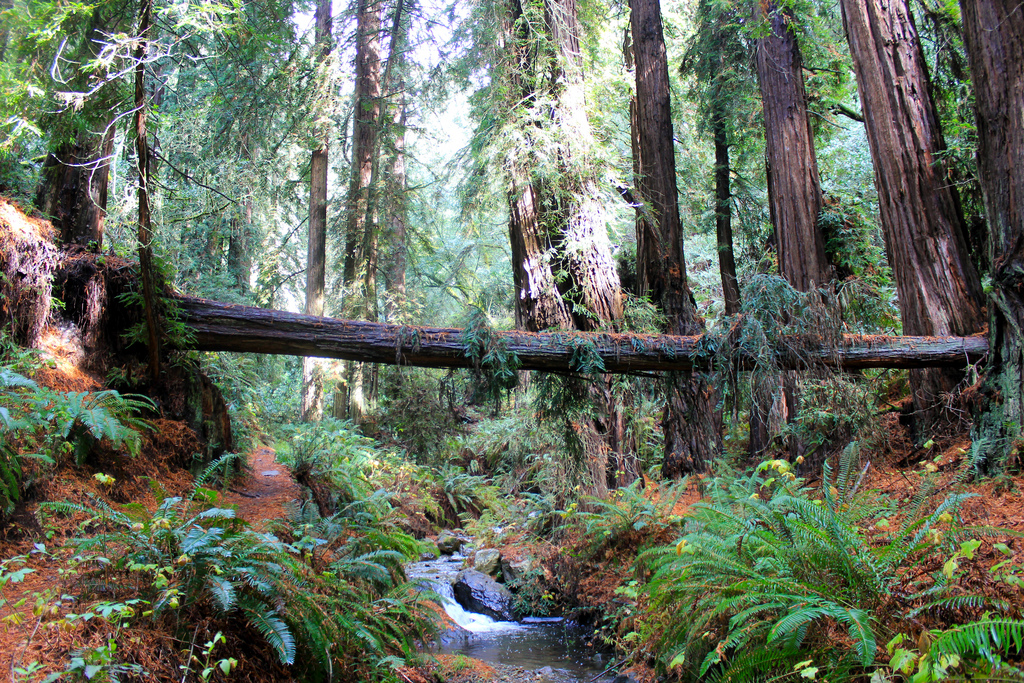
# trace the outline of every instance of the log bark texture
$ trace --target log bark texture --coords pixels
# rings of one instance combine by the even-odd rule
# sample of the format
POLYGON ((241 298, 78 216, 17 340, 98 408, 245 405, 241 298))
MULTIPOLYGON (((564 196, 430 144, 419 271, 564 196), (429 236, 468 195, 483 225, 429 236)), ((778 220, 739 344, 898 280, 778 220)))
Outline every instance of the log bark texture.
MULTIPOLYGON (((318 357, 420 367, 474 367, 476 360, 466 355, 462 329, 409 326, 325 318, 185 297, 175 299, 183 320, 195 337, 185 346, 197 350, 246 352, 318 357)), ((625 373, 651 371, 683 371, 706 366, 711 359, 704 336, 650 335, 570 332, 536 333, 522 331, 495 331, 495 338, 518 357, 521 369, 561 372, 574 372, 573 358, 579 355, 580 344, 591 343, 603 361, 605 373, 625 373)), ((780 362, 793 367, 805 367, 809 359, 849 370, 871 368, 961 367, 981 361, 989 350, 986 336, 956 337, 911 337, 846 335, 841 348, 829 348, 812 338, 789 340, 788 348, 801 348, 800 358, 789 352, 780 352, 780 362)))

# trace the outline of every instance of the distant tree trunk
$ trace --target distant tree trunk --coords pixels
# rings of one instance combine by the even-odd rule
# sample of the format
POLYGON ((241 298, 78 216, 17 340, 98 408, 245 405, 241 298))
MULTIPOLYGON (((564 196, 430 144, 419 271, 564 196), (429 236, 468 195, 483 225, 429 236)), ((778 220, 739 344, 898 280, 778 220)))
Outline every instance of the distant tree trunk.
MULTIPOLYGON (((318 147, 311 152, 305 305, 304 312, 309 315, 323 316, 324 312, 327 206, 327 188, 329 161, 330 126, 326 121, 331 96, 332 80, 328 74, 322 74, 323 80, 319 112, 314 113, 320 121, 316 135, 318 147)), ((303 363, 303 379, 299 419, 303 421, 319 421, 323 412, 323 368, 318 359, 304 358, 303 363)), ((318 0, 315 13, 315 39, 321 65, 329 59, 332 48, 332 0, 318 0)))
POLYGON ((718 101, 711 121, 715 147, 716 233, 725 312, 727 316, 737 315, 740 307, 740 296, 733 247, 732 216, 730 177, 731 172, 728 133, 726 122, 726 112, 722 111, 723 105, 718 101))
POLYGON ((144 303, 144 314, 147 328, 148 368, 150 379, 153 385, 158 385, 160 377, 160 342, 156 306, 156 289, 154 269, 152 259, 152 246, 153 236, 151 224, 149 194, 150 166, 150 155, 147 136, 147 115, 148 104, 145 92, 145 59, 152 30, 151 20, 152 0, 141 0, 140 15, 138 30, 139 41, 134 54, 135 66, 134 103, 135 107, 134 122, 138 170, 138 248, 144 303))
POLYGON ((388 244, 387 282, 387 306, 386 315, 388 323, 401 320, 405 312, 406 303, 407 225, 406 173, 405 166, 405 134, 407 111, 403 89, 403 81, 396 83, 399 93, 394 112, 393 129, 395 133, 394 149, 390 164, 390 171, 387 178, 386 190, 389 201, 389 208, 386 221, 388 244))
MULTIPOLYGON (((640 292, 649 294, 667 317, 670 334, 700 334, 704 328, 687 283, 682 227, 678 208, 669 79, 659 0, 631 0, 631 24, 636 81, 636 123, 634 148, 639 154, 637 189, 647 209, 639 212, 637 223, 637 273, 640 292)), ((662 471, 665 476, 678 477, 687 473, 704 471, 720 451, 721 445, 716 391, 703 375, 694 373, 666 376, 667 398, 662 422, 665 441, 665 454, 662 471)))
MULTIPOLYGON (((941 159, 945 146, 931 91, 925 59, 907 0, 841 0, 842 16, 855 66, 875 175, 875 182, 889 261, 895 277, 904 333, 912 335, 969 335, 980 331, 984 325, 979 278, 966 248, 964 220, 957 191, 948 180, 941 159)), ((917 437, 922 441, 934 430, 951 421, 959 421, 955 412, 943 410, 942 397, 964 379, 963 371, 930 369, 911 371, 910 378, 916 412, 917 437)))
MULTIPOLYGON (((361 268, 365 268, 367 232, 373 230, 370 220, 370 196, 373 179, 374 158, 378 150, 378 126, 381 104, 381 69, 380 46, 381 16, 383 4, 380 0, 358 0, 357 17, 355 94, 354 101, 354 125, 352 159, 353 166, 347 204, 346 239, 343 272, 347 310, 352 315, 365 311, 367 292, 361 291, 363 283, 358 277, 361 268)), ((359 420, 365 412, 365 402, 362 367, 357 364, 349 364, 346 369, 349 418, 359 420)))
POLYGON ((991 353, 982 390, 984 411, 975 425, 974 438, 987 457, 986 469, 1010 464, 1021 467, 1024 438, 1024 254, 1024 120, 1021 115, 1024 98, 1024 9, 1018 0, 962 0, 961 5, 965 36, 975 94, 978 142, 978 165, 986 216, 989 223, 992 290, 989 299, 991 353))

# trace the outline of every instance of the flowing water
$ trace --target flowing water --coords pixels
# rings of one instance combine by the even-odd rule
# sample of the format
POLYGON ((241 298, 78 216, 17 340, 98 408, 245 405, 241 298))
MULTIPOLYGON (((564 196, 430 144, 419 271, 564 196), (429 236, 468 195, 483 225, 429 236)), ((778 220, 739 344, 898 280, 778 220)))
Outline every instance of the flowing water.
POLYGON ((455 576, 462 568, 464 557, 457 555, 407 565, 407 574, 438 594, 446 611, 462 629, 449 631, 441 636, 432 651, 447 654, 460 654, 489 663, 517 667, 537 674, 537 680, 561 683, 586 683, 611 681, 613 676, 605 672, 607 664, 586 645, 588 630, 561 619, 525 619, 522 623, 496 621, 487 616, 466 611, 455 601, 452 585, 455 576))

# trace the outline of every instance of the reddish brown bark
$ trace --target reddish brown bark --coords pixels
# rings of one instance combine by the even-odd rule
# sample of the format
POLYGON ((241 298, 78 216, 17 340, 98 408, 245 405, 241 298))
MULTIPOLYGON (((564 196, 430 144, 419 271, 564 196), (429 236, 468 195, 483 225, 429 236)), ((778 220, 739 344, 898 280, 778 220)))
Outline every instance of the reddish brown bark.
POLYGON ((1024 99, 1024 9, 1018 0, 963 0, 961 4, 965 37, 974 87, 978 140, 978 168, 990 234, 989 253, 992 266, 992 288, 989 300, 991 357, 983 392, 983 413, 975 426, 975 441, 985 448, 988 468, 1006 464, 1015 456, 1019 467, 1024 436, 1024 326, 1024 154, 1024 121, 1021 116, 1024 99))
MULTIPOLYGON (((176 301, 195 339, 183 342, 190 348, 215 351, 231 351, 320 357, 367 362, 428 367, 473 367, 477 361, 467 355, 462 329, 392 325, 364 321, 333 319, 182 297, 176 301)), ((701 354, 702 336, 589 333, 570 331, 536 333, 521 331, 495 331, 493 341, 517 356, 522 369, 575 372, 581 369, 572 363, 581 343, 590 344, 608 373, 659 371, 682 371, 709 366, 712 358, 701 354)), ((776 354, 781 367, 799 367, 815 359, 834 368, 851 370, 884 367, 961 367, 981 361, 989 349, 985 336, 961 337, 902 337, 846 335, 838 348, 823 344, 818 337, 788 338, 776 354), (800 350, 799 354, 785 352, 786 348, 800 350)), ((745 358, 740 350, 732 350, 741 368, 751 368, 756 358, 745 358)))
MULTIPOLYGON (((915 335, 969 335, 980 331, 984 325, 979 278, 966 247, 964 219, 955 187, 949 182, 941 159, 945 146, 929 83, 924 56, 907 0, 841 0, 842 16, 854 62, 874 169, 881 217, 888 258, 895 277, 904 333, 915 335)), ((962 373, 922 370, 911 373, 919 437, 925 439, 930 431, 951 418, 936 404, 963 379, 962 373)))
MULTIPOLYGON (((636 186, 644 205, 637 218, 637 272, 640 292, 649 295, 667 317, 670 334, 689 335, 702 333, 704 325, 696 310, 687 282, 682 230, 678 206, 668 70, 659 0, 631 0, 631 24, 636 80, 636 118, 634 149, 638 151, 636 186)), ((705 377, 696 374, 666 377, 667 403, 662 423, 665 440, 664 474, 668 476, 704 471, 720 450, 721 437, 716 414, 717 395, 705 377)))
POLYGON ((793 30, 790 12, 773 2, 756 2, 761 18, 769 24, 769 33, 757 41, 756 60, 759 84, 762 96, 766 138, 766 156, 769 206, 777 245, 780 274, 796 289, 806 292, 823 285, 831 279, 822 236, 816 225, 822 200, 813 136, 808 115, 803 75, 802 56, 793 30))
POLYGON ((713 114, 711 123, 714 137, 715 155, 715 186, 716 202, 715 206, 717 246, 719 258, 719 266, 723 289, 724 310, 727 316, 737 315, 740 308, 740 295, 733 249, 732 215, 730 179, 731 170, 728 135, 722 103, 716 103, 716 110, 713 114))

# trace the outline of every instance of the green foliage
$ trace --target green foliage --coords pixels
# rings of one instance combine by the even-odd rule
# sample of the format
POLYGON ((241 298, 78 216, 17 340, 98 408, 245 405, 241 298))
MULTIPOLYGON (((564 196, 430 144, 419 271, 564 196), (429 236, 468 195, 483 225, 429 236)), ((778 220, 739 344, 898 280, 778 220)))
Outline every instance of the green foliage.
POLYGON ((55 466, 68 456, 73 456, 76 464, 81 465, 96 443, 104 440, 114 449, 122 449, 133 458, 142 447, 141 431, 149 428, 149 423, 138 417, 137 413, 153 409, 153 403, 144 396, 122 394, 112 390, 93 392, 57 392, 38 385, 6 365, 0 365, 0 484, 0 518, 10 514, 20 498, 25 459, 32 459, 46 466, 55 466))
POLYGON ((462 378, 454 372, 444 373, 424 369, 400 368, 385 373, 381 394, 381 408, 373 418, 393 441, 405 449, 414 460, 422 464, 438 464, 448 456, 447 448, 451 440, 465 431, 459 394, 464 388, 462 378))
MULTIPOLYGON (((688 486, 689 480, 685 477, 677 481, 656 486, 656 491, 645 489, 639 479, 628 486, 611 492, 607 500, 590 497, 584 499, 589 510, 576 513, 591 554, 606 546, 614 546, 646 537, 655 537, 661 532, 680 522, 671 512, 688 486)), ((571 514, 576 507, 574 503, 566 513, 571 514)))
POLYGON ((478 517, 487 509, 497 505, 497 488, 488 484, 485 477, 468 473, 461 467, 454 465, 445 465, 436 470, 435 475, 438 485, 438 490, 435 496, 439 499, 442 518, 438 521, 446 525, 458 525, 461 517, 465 515, 474 518, 478 517))
MULTIPOLYGON (((404 580, 400 564, 418 554, 419 544, 408 536, 362 520, 339 515, 326 520, 302 515, 282 529, 293 542, 252 530, 229 509, 209 508, 181 498, 167 498, 152 515, 136 503, 117 511, 98 500, 93 508, 67 503, 48 503, 48 512, 91 514, 104 530, 95 536, 76 538, 73 543, 84 560, 101 567, 89 575, 91 585, 102 591, 132 590, 148 608, 136 617, 189 628, 211 613, 225 617, 240 617, 269 644, 282 664, 294 665, 309 680, 324 680, 342 670, 369 680, 385 675, 397 655, 414 651, 414 639, 430 631, 433 618, 404 580)), ((205 669, 230 660, 211 661, 212 646, 207 646, 205 669)))
POLYGON ((819 498, 796 477, 786 461, 764 462, 756 474, 719 478, 710 483, 710 501, 697 505, 685 534, 675 546, 647 552, 644 559, 657 571, 650 585, 652 603, 652 629, 663 652, 663 663, 678 666, 688 679, 712 673, 720 680, 747 680, 752 677, 751 660, 739 653, 761 652, 774 663, 759 662, 760 672, 782 674, 800 660, 828 661, 837 672, 874 665, 880 629, 902 616, 892 612, 903 606, 907 619, 911 603, 950 588, 938 575, 906 594, 905 577, 941 558, 948 558, 965 535, 955 524, 956 509, 968 495, 951 494, 933 510, 925 509, 926 494, 908 511, 901 526, 882 537, 870 537, 865 527, 885 508, 879 501, 859 490, 860 480, 852 447, 840 461, 838 473, 826 466, 819 498), (820 638, 825 622, 845 630, 843 642, 820 638))
POLYGON ((288 466, 299 481, 308 484, 313 481, 321 482, 329 487, 334 507, 339 508, 365 499, 372 490, 364 472, 375 463, 377 454, 373 441, 361 435, 350 422, 327 418, 317 422, 302 423, 284 426, 281 430, 287 440, 281 443, 278 450, 281 461, 288 466))
POLYGON ((494 405, 495 414, 500 407, 502 399, 507 398, 509 394, 519 383, 518 369, 521 363, 515 353, 508 351, 507 344, 503 338, 497 337, 486 313, 483 309, 474 306, 462 334, 462 343, 466 356, 473 359, 475 384, 474 397, 478 396, 494 405))

